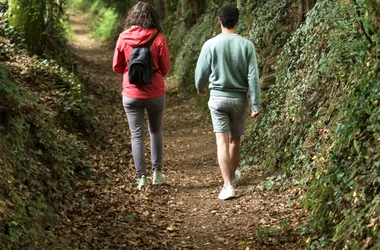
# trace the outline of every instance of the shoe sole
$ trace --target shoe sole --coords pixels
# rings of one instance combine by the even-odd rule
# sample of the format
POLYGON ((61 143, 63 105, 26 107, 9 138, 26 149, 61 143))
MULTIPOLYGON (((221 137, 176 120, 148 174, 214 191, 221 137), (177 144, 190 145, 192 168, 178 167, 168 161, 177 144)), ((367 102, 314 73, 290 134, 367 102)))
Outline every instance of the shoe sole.
POLYGON ((238 197, 235 195, 234 196, 230 196, 226 198, 222 198, 224 199, 218 197, 219 200, 230 200, 238 197))
POLYGON ((162 185, 166 183, 166 181, 162 181, 160 182, 154 182, 151 184, 156 185, 162 185))

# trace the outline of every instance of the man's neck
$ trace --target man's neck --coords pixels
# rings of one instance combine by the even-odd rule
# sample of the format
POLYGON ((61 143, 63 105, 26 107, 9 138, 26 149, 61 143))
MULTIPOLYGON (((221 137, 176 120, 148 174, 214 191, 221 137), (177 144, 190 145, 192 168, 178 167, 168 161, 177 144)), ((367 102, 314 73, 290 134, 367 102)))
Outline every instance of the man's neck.
POLYGON ((234 28, 232 29, 228 29, 222 26, 222 34, 235 34, 235 29, 234 28))

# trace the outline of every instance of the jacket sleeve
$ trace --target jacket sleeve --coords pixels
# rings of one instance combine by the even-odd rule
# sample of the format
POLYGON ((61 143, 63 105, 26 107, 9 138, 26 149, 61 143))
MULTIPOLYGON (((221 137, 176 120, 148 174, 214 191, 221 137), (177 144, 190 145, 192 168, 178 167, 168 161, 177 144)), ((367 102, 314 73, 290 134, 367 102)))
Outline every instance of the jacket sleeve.
POLYGON ((250 97, 252 106, 252 110, 258 111, 261 109, 260 90, 259 74, 258 69, 256 54, 253 44, 252 43, 249 50, 248 65, 248 80, 250 92, 250 97))
POLYGON ((125 69, 125 57, 123 49, 123 45, 122 41, 119 36, 115 49, 113 60, 113 71, 120 74, 123 74, 125 69))
POLYGON ((170 69, 170 55, 167 43, 165 37, 162 35, 161 34, 162 37, 161 41, 159 45, 159 57, 158 64, 162 75, 165 76, 167 75, 170 69))
POLYGON ((199 57, 197 61, 195 72, 195 83, 196 89, 198 90, 198 94, 204 92, 209 82, 209 78, 211 73, 211 56, 207 45, 205 44, 204 44, 201 50, 199 57))

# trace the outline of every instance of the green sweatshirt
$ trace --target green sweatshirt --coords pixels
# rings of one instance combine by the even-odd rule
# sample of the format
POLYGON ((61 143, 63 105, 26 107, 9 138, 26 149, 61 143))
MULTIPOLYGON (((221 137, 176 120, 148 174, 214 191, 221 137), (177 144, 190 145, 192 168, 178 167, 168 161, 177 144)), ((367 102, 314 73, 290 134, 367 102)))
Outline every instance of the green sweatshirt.
POLYGON ((258 111, 261 107, 260 96, 260 88, 258 70, 255 49, 253 43, 237 34, 220 34, 215 37, 206 41, 202 48, 197 64, 195 72, 195 83, 198 93, 203 93, 209 82, 210 96, 236 97, 241 97, 246 98, 249 89, 252 106, 252 110, 258 111))

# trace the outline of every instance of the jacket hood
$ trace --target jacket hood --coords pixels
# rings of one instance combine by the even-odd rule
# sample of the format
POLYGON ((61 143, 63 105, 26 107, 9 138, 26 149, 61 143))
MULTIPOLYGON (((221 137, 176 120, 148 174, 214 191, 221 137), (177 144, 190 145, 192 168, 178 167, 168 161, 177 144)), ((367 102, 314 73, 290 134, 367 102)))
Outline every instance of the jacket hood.
POLYGON ((146 44, 150 39, 154 37, 158 30, 156 28, 148 29, 143 28, 138 26, 134 26, 129 29, 121 33, 119 36, 126 44, 133 47, 138 46, 140 46, 146 44))

